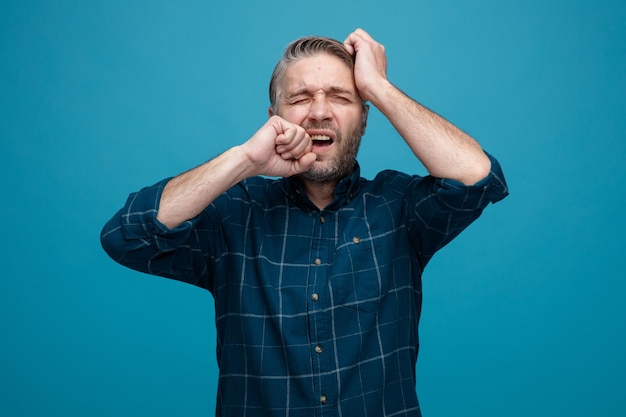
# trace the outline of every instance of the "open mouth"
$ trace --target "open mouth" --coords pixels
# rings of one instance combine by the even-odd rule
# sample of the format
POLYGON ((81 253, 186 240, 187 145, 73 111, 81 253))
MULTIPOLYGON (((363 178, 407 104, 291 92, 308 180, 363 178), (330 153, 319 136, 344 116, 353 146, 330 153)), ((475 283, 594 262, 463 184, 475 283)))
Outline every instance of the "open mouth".
POLYGON ((314 147, 326 147, 332 145, 333 141, 331 137, 327 135, 315 134, 316 135, 311 135, 312 143, 314 147))

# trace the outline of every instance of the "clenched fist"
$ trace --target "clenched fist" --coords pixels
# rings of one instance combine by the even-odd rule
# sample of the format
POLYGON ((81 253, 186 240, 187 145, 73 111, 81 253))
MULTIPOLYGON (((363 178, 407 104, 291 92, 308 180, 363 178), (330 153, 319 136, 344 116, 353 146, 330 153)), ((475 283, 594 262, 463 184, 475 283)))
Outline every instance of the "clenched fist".
POLYGON ((310 137, 302 127, 287 121, 279 116, 272 116, 250 139, 241 146, 247 157, 255 167, 255 171, 260 175, 287 177, 307 171, 317 158, 316 154, 312 152, 312 141, 310 137))

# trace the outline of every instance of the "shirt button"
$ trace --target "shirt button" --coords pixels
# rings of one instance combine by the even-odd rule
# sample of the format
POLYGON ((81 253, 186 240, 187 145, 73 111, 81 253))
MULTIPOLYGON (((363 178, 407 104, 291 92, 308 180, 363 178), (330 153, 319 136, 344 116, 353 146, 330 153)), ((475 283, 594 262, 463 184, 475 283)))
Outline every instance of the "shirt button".
POLYGON ((360 242, 360 238, 356 236, 355 235, 352 240, 354 244, 359 244, 360 242))
POLYGON ((323 350, 323 348, 319 345, 318 344, 315 348, 315 352, 319 354, 321 354, 323 350))
POLYGON ((326 404, 327 402, 327 396, 323 395, 320 398, 320 403, 322 404, 326 404))
POLYGON ((317 293, 313 293, 311 296, 311 300, 314 301, 314 302, 319 300, 319 295, 317 293))
POLYGON ((318 258, 314 260, 314 264, 318 266, 321 265, 321 259, 318 258))
POLYGON ((319 220, 321 224, 324 224, 325 223, 325 219, 322 215, 319 220))

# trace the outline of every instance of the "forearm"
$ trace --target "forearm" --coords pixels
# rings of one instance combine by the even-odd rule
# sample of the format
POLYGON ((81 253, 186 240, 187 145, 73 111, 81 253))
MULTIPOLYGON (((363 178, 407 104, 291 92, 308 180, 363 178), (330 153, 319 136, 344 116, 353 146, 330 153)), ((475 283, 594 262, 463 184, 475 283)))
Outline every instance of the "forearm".
POLYGON ((167 183, 162 193, 158 209, 157 220, 167 227, 172 229, 184 222, 197 216, 220 195, 234 185, 254 174, 246 157, 239 147, 234 147, 208 162, 203 164, 172 179, 167 183))
POLYGON ((431 175, 437 177, 454 179, 469 185, 476 183, 488 175, 490 167, 490 161, 476 141, 460 129, 440 116, 410 98, 390 83, 386 82, 371 101, 390 121, 431 175))
POLYGON ((316 158, 315 154, 311 152, 312 140, 302 127, 289 122, 274 114, 248 141, 232 148, 210 161, 171 180, 166 186, 161 197, 157 218, 165 226, 172 228, 200 214, 213 200, 238 182, 255 175, 280 176, 286 177, 307 171, 316 158))

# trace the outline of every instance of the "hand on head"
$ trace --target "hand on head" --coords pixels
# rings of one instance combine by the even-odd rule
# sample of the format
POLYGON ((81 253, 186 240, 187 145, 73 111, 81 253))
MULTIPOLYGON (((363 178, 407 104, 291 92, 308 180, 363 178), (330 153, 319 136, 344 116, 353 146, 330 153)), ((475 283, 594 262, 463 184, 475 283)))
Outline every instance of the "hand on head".
POLYGON ((355 66, 354 71, 355 83, 361 97, 367 101, 373 101, 376 93, 387 79, 386 71, 387 67, 387 59, 384 46, 373 39, 368 33, 361 29, 357 29, 344 40, 344 46, 349 53, 355 56, 355 66))

